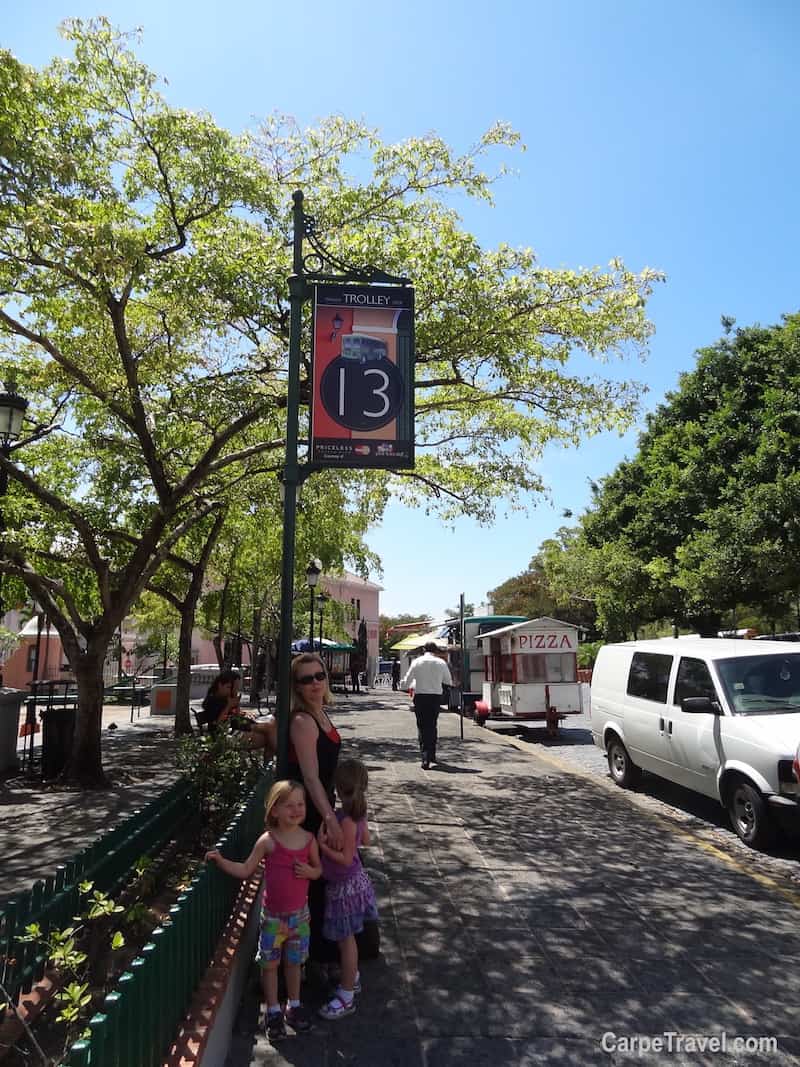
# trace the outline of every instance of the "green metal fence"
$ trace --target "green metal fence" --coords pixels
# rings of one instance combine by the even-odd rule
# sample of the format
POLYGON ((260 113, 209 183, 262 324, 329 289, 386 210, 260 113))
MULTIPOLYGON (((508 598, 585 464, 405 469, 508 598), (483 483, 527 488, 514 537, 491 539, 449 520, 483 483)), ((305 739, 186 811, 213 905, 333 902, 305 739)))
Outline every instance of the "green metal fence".
MULTIPOLYGON (((91 1037, 74 1044, 63 1063, 68 1067, 160 1067, 176 1035, 196 989, 212 957, 242 883, 220 871, 216 865, 204 865, 172 908, 167 922, 152 932, 152 938, 118 981, 116 990, 106 996, 102 1009, 90 1022, 91 1037)), ((264 773, 244 803, 240 805, 217 847, 229 859, 244 861, 264 827, 264 800, 273 777, 270 769, 264 773)))
POLYGON ((79 884, 85 881, 92 881, 96 890, 111 894, 130 876, 136 861, 142 856, 154 852, 179 831, 185 822, 197 813, 197 801, 190 782, 182 779, 141 809, 134 812, 117 827, 102 836, 64 865, 57 868, 55 875, 35 883, 31 889, 6 902, 0 910, 0 974, 3 984, 14 1000, 22 993, 29 992, 33 984, 43 976, 47 960, 41 943, 21 943, 17 940, 29 924, 39 924, 43 933, 69 926, 81 907, 79 884))

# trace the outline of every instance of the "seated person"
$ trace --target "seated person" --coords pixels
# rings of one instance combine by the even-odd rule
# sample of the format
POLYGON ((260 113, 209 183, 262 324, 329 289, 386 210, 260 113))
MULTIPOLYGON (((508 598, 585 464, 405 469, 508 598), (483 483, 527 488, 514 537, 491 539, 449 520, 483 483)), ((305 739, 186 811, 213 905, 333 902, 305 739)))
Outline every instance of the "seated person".
POLYGON ((223 670, 214 678, 202 703, 202 710, 196 715, 198 723, 207 725, 212 736, 221 724, 229 723, 231 730, 246 732, 249 735, 244 743, 251 749, 263 748, 274 754, 277 749, 277 727, 274 717, 270 716, 266 721, 258 721, 254 720, 242 712, 240 704, 241 699, 239 690, 240 674, 234 670, 223 670))

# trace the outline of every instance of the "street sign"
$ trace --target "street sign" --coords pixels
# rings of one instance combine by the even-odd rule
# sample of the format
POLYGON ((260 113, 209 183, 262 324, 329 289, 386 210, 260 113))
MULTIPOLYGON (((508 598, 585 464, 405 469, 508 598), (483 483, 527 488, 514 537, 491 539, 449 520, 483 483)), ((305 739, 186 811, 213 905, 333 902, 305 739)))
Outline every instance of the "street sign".
POLYGON ((409 286, 315 285, 314 310, 313 385, 311 419, 311 462, 320 467, 400 468, 414 467, 413 344, 414 293, 409 286))

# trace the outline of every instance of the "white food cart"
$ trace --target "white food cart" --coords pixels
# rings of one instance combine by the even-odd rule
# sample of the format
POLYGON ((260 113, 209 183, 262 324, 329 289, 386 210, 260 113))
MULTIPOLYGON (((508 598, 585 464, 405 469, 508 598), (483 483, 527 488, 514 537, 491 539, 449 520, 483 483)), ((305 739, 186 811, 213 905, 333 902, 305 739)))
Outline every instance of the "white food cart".
POLYGON ((569 715, 582 713, 581 690, 577 673, 578 629, 573 625, 547 616, 501 628, 478 639, 484 658, 484 677, 481 700, 476 705, 475 718, 484 723, 488 719, 519 721, 544 721, 548 734, 555 735, 559 722, 569 715))

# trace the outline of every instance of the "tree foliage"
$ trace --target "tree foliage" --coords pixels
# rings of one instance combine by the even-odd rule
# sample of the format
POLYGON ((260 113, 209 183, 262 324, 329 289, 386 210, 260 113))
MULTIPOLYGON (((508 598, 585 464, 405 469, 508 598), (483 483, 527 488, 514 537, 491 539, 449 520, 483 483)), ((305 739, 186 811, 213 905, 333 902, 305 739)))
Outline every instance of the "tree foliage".
POLYGON ((648 419, 635 456, 621 464, 596 488, 592 505, 574 531, 561 567, 595 599, 601 625, 611 637, 633 633, 645 623, 665 619, 679 626, 714 634, 746 608, 773 622, 791 614, 800 587, 798 509, 800 494, 800 316, 788 316, 780 326, 733 329, 730 320, 722 340, 699 352, 695 370, 682 375, 678 387, 648 419))
MULTIPOLYGON (((514 147, 518 136, 502 123, 489 128, 472 149, 459 155, 434 134, 387 145, 366 125, 334 116, 309 131, 274 116, 254 135, 233 135, 202 114, 171 107, 158 90, 157 77, 135 56, 135 41, 101 20, 64 24, 75 54, 36 71, 3 52, 0 71, 0 372, 15 375, 32 403, 23 438, 1 462, 11 478, 1 569, 37 599, 57 627, 81 694, 71 776, 98 781, 100 773, 100 670, 116 627, 196 526, 211 523, 237 494, 282 467, 291 249, 291 192, 304 189, 320 236, 336 257, 355 265, 372 264, 413 278, 417 292, 417 469, 326 478, 303 535, 316 554, 367 556, 358 536, 379 517, 390 493, 450 517, 466 512, 489 522, 501 497, 521 505, 541 488, 536 462, 546 444, 630 422, 637 386, 577 373, 570 361, 576 352, 604 358, 643 349, 650 331, 644 303, 659 275, 647 269, 636 275, 614 259, 606 268, 546 269, 529 249, 484 249, 461 226, 453 194, 491 200, 496 174, 485 171, 493 156, 514 147)), ((271 568, 271 547, 236 566, 241 575, 271 568)), ((305 360, 301 398, 307 402, 310 367, 305 360)))
POLYGON ((583 573, 575 547, 574 532, 563 526, 553 538, 546 540, 531 560, 526 571, 507 580, 488 594, 497 614, 523 615, 529 618, 548 616, 572 623, 588 633, 594 633, 596 618, 594 597, 587 595, 587 575, 583 573))

